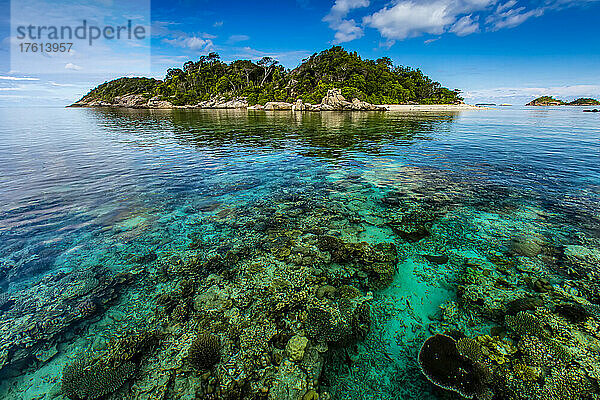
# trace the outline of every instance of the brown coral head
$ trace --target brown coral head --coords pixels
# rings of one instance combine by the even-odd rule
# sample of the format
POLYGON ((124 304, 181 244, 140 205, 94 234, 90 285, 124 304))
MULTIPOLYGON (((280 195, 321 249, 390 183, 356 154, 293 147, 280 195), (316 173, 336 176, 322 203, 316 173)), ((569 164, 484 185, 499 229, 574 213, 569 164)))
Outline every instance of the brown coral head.
POLYGON ((457 348, 457 343, 455 339, 449 336, 441 334, 436 334, 427 339, 420 350, 418 358, 421 369, 426 378, 435 385, 444 389, 456 392, 466 398, 472 399, 486 389, 485 381, 486 377, 482 370, 476 362, 460 354, 457 348))
POLYGON ((221 345, 219 337, 211 334, 199 334, 193 341, 188 353, 188 358, 190 365, 197 369, 202 370, 211 368, 219 362, 221 358, 221 345))

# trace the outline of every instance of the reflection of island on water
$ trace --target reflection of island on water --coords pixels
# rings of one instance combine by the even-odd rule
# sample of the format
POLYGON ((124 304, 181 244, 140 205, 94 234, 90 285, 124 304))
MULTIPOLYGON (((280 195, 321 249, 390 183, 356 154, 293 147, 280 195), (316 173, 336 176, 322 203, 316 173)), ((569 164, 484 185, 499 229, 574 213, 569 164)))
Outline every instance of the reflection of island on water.
POLYGON ((373 154, 379 154, 383 146, 389 144, 406 145, 418 140, 429 140, 434 133, 445 132, 444 125, 450 125, 457 117, 458 113, 447 113, 434 115, 424 114, 404 114, 373 112, 339 112, 305 113, 277 112, 271 113, 236 110, 143 110, 121 109, 88 109, 98 125, 116 132, 138 130, 143 132, 149 124, 155 129, 157 124, 164 127, 164 134, 172 133, 178 137, 181 143, 205 148, 210 147, 233 146, 270 148, 275 149, 293 145, 295 150, 304 155, 331 158, 339 156, 337 150, 348 149, 373 154))

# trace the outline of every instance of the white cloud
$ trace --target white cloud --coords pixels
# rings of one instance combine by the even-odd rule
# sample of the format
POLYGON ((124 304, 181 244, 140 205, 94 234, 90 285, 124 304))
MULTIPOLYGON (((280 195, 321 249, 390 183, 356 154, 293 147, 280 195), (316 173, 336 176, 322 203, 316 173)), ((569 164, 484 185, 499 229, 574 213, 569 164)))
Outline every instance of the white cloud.
POLYGON ((72 84, 68 84, 58 83, 54 81, 50 81, 48 82, 51 86, 64 87, 79 87, 76 85, 72 84))
POLYGON ((79 71, 77 70, 82 70, 82 67, 78 65, 71 63, 67 63, 64 68, 68 70, 74 70, 79 71))
POLYGON ((519 7, 500 12, 488 17, 487 22, 492 24, 492 30, 498 30, 506 28, 512 28, 522 24, 527 20, 533 17, 538 17, 544 14, 544 8, 538 8, 527 11, 525 7, 519 7))
POLYGON ((213 25, 213 27, 218 28, 223 26, 224 22, 222 21, 216 21, 213 25))
POLYGON ((172 39, 163 39, 163 42, 174 46, 184 48, 188 48, 195 51, 209 51, 214 49, 214 43, 209 39, 203 39, 199 37, 195 36, 189 37, 182 36, 172 39))
POLYGON ((364 23, 369 26, 377 29, 383 37, 394 40, 398 39, 400 40, 421 35, 425 33, 430 34, 438 35, 443 33, 448 25, 452 24, 456 19, 451 10, 449 1, 443 0, 428 2, 401 1, 390 7, 385 7, 373 14, 364 18, 364 23))
POLYGON ((330 28, 336 31, 334 43, 341 43, 351 41, 359 38, 363 36, 363 30, 354 19, 346 19, 351 10, 368 7, 370 3, 369 0, 336 0, 330 11, 323 19, 323 21, 328 23, 330 28))
POLYGON ((250 36, 246 35, 231 35, 228 40, 229 43, 235 43, 249 40, 250 38, 250 36))
POLYGON ((600 0, 539 0, 528 2, 521 0, 393 0, 382 8, 373 10, 358 23, 353 19, 346 18, 351 11, 360 8, 369 7, 369 0, 336 0, 335 4, 323 19, 336 33, 336 43, 345 42, 362 37, 364 28, 369 27, 378 30, 387 45, 393 45, 395 41, 426 35, 440 35, 446 33, 453 33, 459 36, 467 36, 484 30, 491 31, 515 27, 532 18, 539 17, 549 11, 556 11, 570 7, 581 7, 600 2, 600 0))
POLYGON ((515 6, 517 3, 517 1, 515 0, 510 0, 505 3, 501 4, 499 4, 496 10, 496 13, 500 13, 504 11, 508 10, 515 6))
POLYGON ((0 106, 12 106, 24 104, 37 105, 37 104, 50 105, 62 104, 66 105, 71 103, 89 90, 91 84, 85 80, 76 84, 72 83, 73 78, 64 74, 64 79, 68 79, 68 83, 58 83, 53 80, 46 80, 42 75, 41 79, 22 81, 4 80, 0 82, 0 106))
POLYGON ((0 80, 19 81, 39 81, 39 78, 25 77, 4 76, 3 76, 0 76, 0 80))
POLYGON ((495 4, 497 0, 427 0, 418 2, 413 0, 400 0, 364 18, 363 23, 378 30, 384 38, 395 40, 401 40, 426 34, 438 35, 448 31, 464 36, 479 31, 478 16, 473 16, 474 12, 485 11, 495 4))
POLYGON ((359 8, 368 7, 370 3, 369 0, 336 0, 329 13, 324 19, 325 21, 342 19, 346 17, 351 10, 359 8))
POLYGON ((475 33, 479 31, 479 21, 478 23, 479 18, 478 16, 472 17, 472 15, 466 15, 460 19, 451 27, 449 31, 456 34, 458 36, 466 36, 475 33))
POLYGON ((356 20, 350 19, 352 20, 341 20, 337 26, 335 35, 334 36, 335 38, 334 43, 342 43, 351 41, 359 38, 363 36, 363 29, 357 25, 356 20))

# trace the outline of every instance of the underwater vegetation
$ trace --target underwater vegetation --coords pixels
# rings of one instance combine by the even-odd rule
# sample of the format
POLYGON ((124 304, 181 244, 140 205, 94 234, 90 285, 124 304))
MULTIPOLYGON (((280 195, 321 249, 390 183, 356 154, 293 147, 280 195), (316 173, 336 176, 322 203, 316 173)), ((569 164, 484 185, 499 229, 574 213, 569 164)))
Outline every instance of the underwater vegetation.
MULTIPOLYGON (((21 262, 24 271, 43 270, 45 276, 31 279, 8 265, 18 257, 1 260, 0 275, 11 283, 0 288, 0 397, 8 399, 104 400, 215 399, 289 400, 366 399, 596 399, 600 391, 600 327, 598 205, 591 201, 556 199, 442 169, 386 160, 386 148, 400 142, 404 152, 416 131, 427 137, 448 128, 454 117, 401 121, 366 119, 375 129, 351 129, 359 116, 307 116, 293 123, 281 116, 268 121, 254 114, 257 125, 247 128, 243 120, 175 111, 169 116, 151 114, 150 125, 168 126, 177 143, 194 155, 206 148, 234 147, 237 152, 252 153, 260 141, 265 170, 223 179, 217 162, 215 172, 188 175, 187 169, 214 162, 191 157, 171 171, 178 184, 157 201, 155 192, 140 198, 138 208, 113 210, 97 238, 91 235, 56 260, 59 270, 33 262, 21 262), (271 171, 291 168, 301 156, 287 152, 295 136, 306 163, 279 178, 271 171), (269 159, 282 148, 286 151, 276 162, 269 159), (248 134, 237 137, 232 132, 246 129, 248 134), (198 128, 196 118, 209 120, 198 128), (215 138, 209 134, 220 124, 215 138)), ((116 114, 97 110, 106 125, 131 126, 136 114, 116 114)), ((137 137, 144 160, 156 149, 137 137)), ((222 153, 227 169, 239 160, 222 153)), ((169 186, 170 180, 159 180, 156 186, 169 186)), ((52 256, 66 250, 56 245, 52 256)))

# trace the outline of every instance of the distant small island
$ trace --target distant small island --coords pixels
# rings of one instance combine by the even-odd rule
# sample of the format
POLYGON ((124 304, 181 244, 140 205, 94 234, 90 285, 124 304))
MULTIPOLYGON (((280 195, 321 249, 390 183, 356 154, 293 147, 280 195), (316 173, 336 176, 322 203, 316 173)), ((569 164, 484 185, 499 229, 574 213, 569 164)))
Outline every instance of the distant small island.
POLYGON ((375 104, 443 105, 464 104, 459 90, 450 90, 426 76, 418 69, 393 65, 391 58, 385 57, 374 60, 363 59, 355 52, 350 53, 338 45, 326 50, 312 55, 293 70, 284 69, 274 58, 264 57, 259 61, 239 60, 228 63, 222 62, 218 53, 211 53, 194 61, 188 61, 180 68, 168 69, 164 80, 148 78, 121 78, 101 84, 70 107, 182 108, 241 108, 275 110, 317 111, 340 110, 386 110, 375 104))
POLYGON ((596 106, 600 105, 600 101, 592 98, 580 98, 575 100, 571 102, 566 102, 555 98, 550 96, 542 96, 525 105, 528 106, 596 106))

